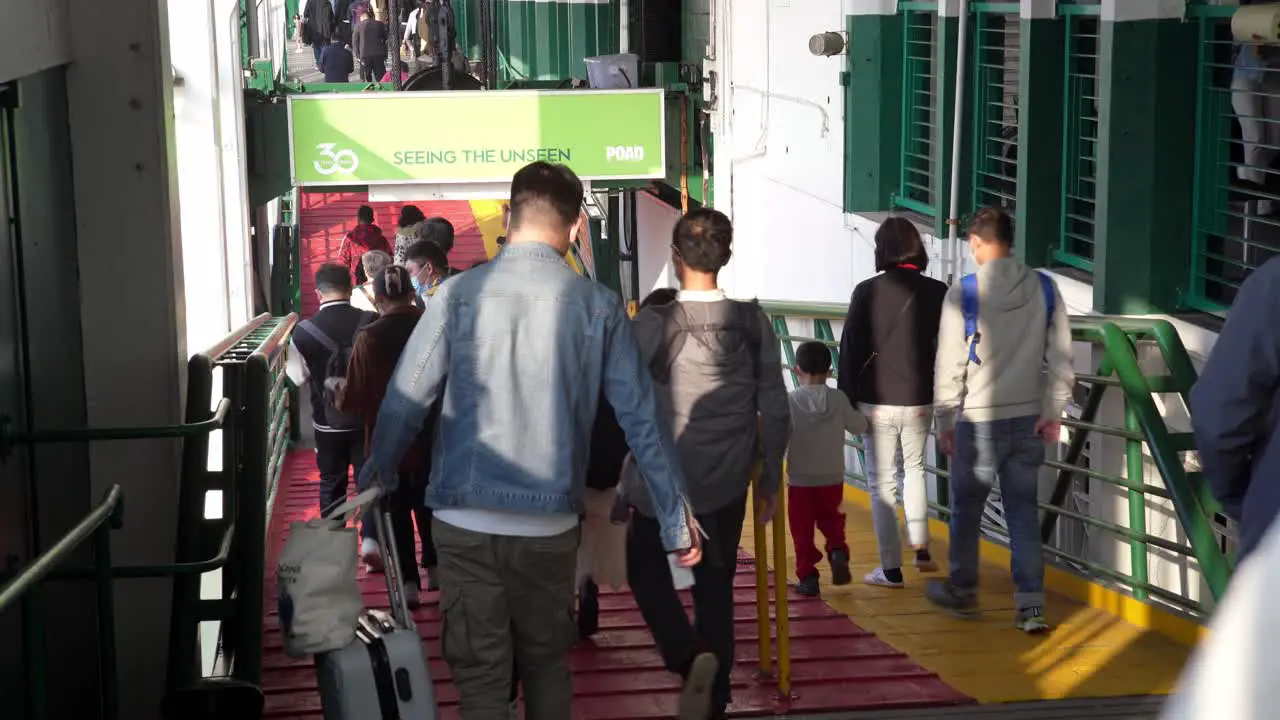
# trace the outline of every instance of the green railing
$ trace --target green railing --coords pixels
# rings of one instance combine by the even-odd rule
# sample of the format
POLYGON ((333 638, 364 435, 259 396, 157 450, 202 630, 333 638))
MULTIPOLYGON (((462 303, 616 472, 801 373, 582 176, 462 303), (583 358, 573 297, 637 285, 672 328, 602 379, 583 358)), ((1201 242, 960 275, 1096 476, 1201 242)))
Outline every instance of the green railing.
MULTIPOLYGON (((1280 150, 1280 119, 1266 111, 1277 102, 1276 92, 1269 89, 1280 76, 1280 69, 1261 69, 1262 82, 1233 89, 1233 59, 1237 46, 1232 39, 1229 15, 1223 16, 1223 11, 1235 11, 1235 7, 1193 7, 1188 9, 1198 24, 1200 34, 1197 83, 1196 173, 1194 189, 1192 253, 1188 288, 1181 301, 1186 306, 1210 313, 1224 313, 1233 303, 1240 284, 1255 268, 1280 252, 1280 222, 1273 213, 1280 204, 1280 177, 1269 162, 1280 150), (1243 128, 1249 128, 1249 142, 1245 142, 1243 128)), ((1271 49, 1260 45, 1245 46, 1247 51, 1271 49)))
MULTIPOLYGON (((87 540, 93 539, 94 566, 92 570, 96 584, 97 611, 100 617, 114 618, 114 595, 112 587, 110 530, 121 526, 123 491, 116 484, 108 492, 103 501, 48 549, 9 580, 0 590, 0 616, 19 605, 23 620, 23 668, 26 673, 23 685, 26 717, 38 720, 48 717, 46 690, 43 625, 39 597, 39 584, 58 568, 68 562, 72 554, 87 540)), ((97 649, 99 657, 99 694, 104 720, 116 720, 120 717, 115 648, 114 622, 97 622, 97 649)))
MULTIPOLYGON (((1045 466, 1057 472, 1051 502, 1041 503, 1045 555, 1063 567, 1090 578, 1122 586, 1140 600, 1154 599, 1198 616, 1208 612, 1202 603, 1148 582, 1149 552, 1181 556, 1195 562, 1214 600, 1224 593, 1232 568, 1225 546, 1226 531, 1217 518, 1221 511, 1200 474, 1185 472, 1181 454, 1194 451, 1191 433, 1170 431, 1156 403, 1155 394, 1177 394, 1185 404, 1197 376, 1179 336, 1167 321, 1098 316, 1072 318, 1073 339, 1102 349, 1100 365, 1094 374, 1077 376, 1077 383, 1089 389, 1079 418, 1061 418, 1071 437, 1061 459, 1046 459, 1045 466), (1061 517, 1111 535, 1128 545, 1131 570, 1126 573, 1094 561, 1079 552, 1049 544, 1061 517), (1094 481, 1116 486, 1127 493, 1128 527, 1067 506, 1069 492, 1094 481), (1116 437, 1124 442, 1125 470, 1123 475, 1098 471, 1081 460, 1088 439, 1098 436, 1116 437), (1150 534, 1145 527, 1149 497, 1170 500, 1186 539, 1185 543, 1150 534), (1097 416, 1105 393, 1112 388, 1124 398, 1124 425, 1100 425, 1097 416), (1144 375, 1138 361, 1138 348, 1158 351, 1165 368, 1163 375, 1144 375), (1149 454, 1162 484, 1149 482, 1145 465, 1149 454)), ((844 306, 763 301, 762 305, 772 318, 788 370, 794 365, 794 345, 808 340, 820 340, 839 352, 831 323, 844 321, 844 306), (808 336, 794 327, 806 324, 813 329, 808 336)), ((931 508, 942 519, 950 518, 948 472, 943 456, 934 451, 935 463, 926 466, 934 481, 931 508)), ((1007 531, 990 520, 982 525, 989 536, 1007 543, 1007 531)), ((847 473, 855 485, 866 488, 866 477, 861 469, 847 473)), ((861 438, 851 438, 849 444, 861 452, 861 438)), ((998 511, 987 513, 988 518, 1001 515, 998 511)))
MULTIPOLYGON (((113 633, 114 581, 163 577, 173 579, 166 686, 171 696, 197 693, 205 679, 199 643, 200 623, 220 623, 219 656, 214 675, 234 678, 255 693, 261 670, 264 566, 267 525, 287 446, 288 404, 284 368, 287 343, 298 316, 274 317, 263 314, 188 362, 185 424, 175 426, 11 432, 0 422, 0 459, 15 447, 39 444, 177 438, 183 439, 175 563, 120 567, 111 563, 107 518, 115 518, 109 527, 120 527, 121 492, 116 487, 98 507, 25 569, 13 568, 0 595, 0 614, 19 602, 22 614, 27 719, 45 719, 47 691, 43 653, 42 583, 94 579, 98 588, 100 689, 106 719, 118 718, 117 655, 113 633), (96 537, 92 568, 59 568, 71 551, 92 535, 96 537), (201 598, 201 576, 221 569, 221 598, 201 598), (210 434, 221 430, 222 461, 220 470, 209 470, 210 434), (205 517, 209 493, 221 493, 222 512, 215 518, 205 517), (214 407, 215 368, 220 373, 222 396, 214 407)), ((190 717, 189 708, 173 703, 172 717, 190 717)))
POLYGON ((928 3, 904 3, 903 109, 902 118, 901 175, 899 189, 893 199, 894 206, 932 216, 935 210, 934 184, 935 164, 933 147, 937 116, 935 104, 935 75, 934 46, 937 16, 935 7, 928 3))
POLYGON ((1016 215, 1019 84, 1021 61, 1019 7, 1017 3, 979 3, 974 7, 973 130, 973 207, 1003 207, 1016 215))
POLYGON ((1064 19, 1065 43, 1065 92, 1063 108, 1065 134, 1063 146, 1063 193, 1061 211, 1061 239, 1054 256, 1058 262, 1086 271, 1092 271, 1094 257, 1099 136, 1100 90, 1099 84, 1100 24, 1096 6, 1066 6, 1081 12, 1068 14, 1064 19))

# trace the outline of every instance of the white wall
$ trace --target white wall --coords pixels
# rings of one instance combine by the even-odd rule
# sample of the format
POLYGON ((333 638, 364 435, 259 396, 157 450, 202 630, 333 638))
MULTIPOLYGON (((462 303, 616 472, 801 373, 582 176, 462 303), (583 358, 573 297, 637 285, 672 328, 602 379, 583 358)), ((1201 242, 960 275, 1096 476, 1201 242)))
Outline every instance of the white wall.
POLYGON ((796 2, 777 0, 729 4, 728 0, 718 0, 717 54, 720 67, 718 100, 721 116, 715 122, 716 207, 730 215, 735 222, 735 255, 722 277, 725 288, 737 296, 835 302, 846 302, 853 284, 870 275, 873 230, 857 218, 846 221, 843 211, 843 106, 840 79, 843 57, 821 58, 810 55, 806 41, 815 33, 844 28, 844 17, 839 0, 796 2))
POLYGON ((4 18, 0 25, 0 82, 5 82, 63 64, 72 58, 71 48, 69 0, 0 0, 0 17, 4 18))
MULTIPOLYGON (((173 111, 164 0, 114 0, 108 3, 77 3, 71 34, 73 57, 67 76, 81 307, 87 425, 94 428, 163 425, 181 423, 185 351, 185 320, 172 127, 173 111)), ((113 534, 113 560, 123 565, 173 562, 180 447, 176 441, 143 440, 90 445, 90 468, 95 498, 116 483, 125 491, 125 528, 113 534)), ((116 631, 120 649, 118 669, 123 718, 154 719, 164 680, 171 584, 163 580, 135 580, 116 583, 116 631)))
POLYGON ((670 263, 670 249, 673 229, 680 216, 679 211, 647 193, 641 192, 637 194, 636 216, 637 248, 639 259, 639 290, 636 299, 641 300, 654 289, 678 286, 678 282, 670 263))

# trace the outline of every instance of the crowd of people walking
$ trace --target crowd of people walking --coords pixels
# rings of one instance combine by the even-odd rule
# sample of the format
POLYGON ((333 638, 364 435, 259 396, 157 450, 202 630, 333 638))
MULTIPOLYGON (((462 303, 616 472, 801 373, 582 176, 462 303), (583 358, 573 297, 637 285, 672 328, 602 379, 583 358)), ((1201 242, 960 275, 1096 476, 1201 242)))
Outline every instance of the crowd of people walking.
POLYGON ((353 73, 363 83, 392 81, 390 62, 394 62, 401 73, 401 81, 407 80, 411 72, 439 65, 447 56, 457 72, 467 73, 470 68, 463 49, 456 46, 456 16, 450 0, 402 0, 393 16, 386 0, 306 0, 294 21, 296 37, 300 45, 311 47, 316 69, 327 83, 351 82, 353 73))
MULTIPOLYGON (((927 436, 936 416, 940 449, 954 455, 950 575, 927 585, 929 600, 959 614, 976 612, 978 521, 988 492, 999 477, 1012 538, 1018 626, 1031 633, 1044 630, 1043 568, 1036 525, 1035 474, 1073 383, 1066 311, 1052 283, 1011 257, 1012 223, 1000 210, 979 213, 969 231, 978 274, 950 289, 923 274, 929 261, 915 227, 900 218, 884 223, 876 238, 877 275, 854 290, 836 367, 830 347, 806 342, 796 350, 797 388, 787 392, 777 334, 760 305, 728 298, 717 276, 732 256, 733 227, 726 216, 712 209, 691 210, 674 226, 670 257, 681 287, 657 290, 630 319, 619 295, 573 270, 565 260, 582 222, 583 185, 567 167, 534 162, 513 177, 505 244, 495 259, 462 273, 448 266, 454 227, 410 205, 402 208, 393 238, 387 238, 364 207, 334 262, 315 273, 321 308, 295 331, 288 364, 293 381, 309 384, 323 509, 345 499, 352 474, 361 488, 377 484, 388 493, 398 564, 410 604, 421 604, 421 589, 439 590, 443 654, 459 692, 462 718, 508 718, 518 696, 531 720, 570 718, 569 648, 598 629, 597 584, 630 588, 667 668, 683 679, 679 718, 723 718, 729 708, 734 651, 733 587, 739 543, 749 509, 768 523, 786 486, 799 592, 820 595, 819 564, 825 555, 834 585, 853 581, 842 513, 847 433, 864 436, 881 562, 863 581, 886 589, 905 586, 894 489, 901 482, 911 556, 918 571, 931 572, 923 464, 927 436), (677 593, 687 587, 693 596, 692 622, 677 593), (815 530, 825 538, 825 553, 815 547, 815 530), (754 464, 762 467, 752 496, 754 464)), ((366 522, 360 556, 377 572, 379 539, 366 522)))

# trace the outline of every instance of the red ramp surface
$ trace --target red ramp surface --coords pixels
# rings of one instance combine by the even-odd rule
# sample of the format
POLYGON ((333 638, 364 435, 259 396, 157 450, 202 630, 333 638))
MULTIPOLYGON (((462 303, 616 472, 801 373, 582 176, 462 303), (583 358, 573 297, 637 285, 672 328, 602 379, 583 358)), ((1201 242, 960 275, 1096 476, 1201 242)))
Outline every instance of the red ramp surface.
POLYGON ((455 227, 455 245, 450 254, 450 265, 464 270, 486 257, 484 242, 468 201, 425 201, 409 203, 369 202, 367 192, 310 192, 303 189, 300 193, 299 225, 302 304, 302 318, 311 317, 318 307, 318 300, 314 292, 314 272, 325 262, 339 262, 338 255, 343 237, 355 226, 358 207, 367 204, 374 210, 375 221, 394 250, 396 223, 401 207, 414 203, 427 217, 440 216, 449 220, 455 227))
MULTIPOLYGON (((791 713, 955 705, 974 702, 817 599, 789 595, 793 698, 789 703, 778 701, 772 681, 755 678, 759 657, 753 567, 748 559, 740 565, 734 598, 738 640, 731 716, 744 717, 791 713)), ((572 653, 575 699, 572 720, 668 720, 675 716, 679 687, 676 677, 667 672, 629 592, 601 594, 600 631, 592 642, 580 644, 572 653)), ((274 568, 290 523, 317 515, 318 479, 311 450, 291 453, 281 480, 268 542, 263 687, 266 697, 265 718, 319 720, 321 713, 313 660, 290 658, 283 653, 276 610, 274 568)), ((426 604, 414 614, 427 650, 443 718, 456 720, 458 695, 439 652, 440 622, 437 593, 426 593, 426 604)), ((360 579, 367 606, 385 609, 388 597, 381 575, 360 579)))

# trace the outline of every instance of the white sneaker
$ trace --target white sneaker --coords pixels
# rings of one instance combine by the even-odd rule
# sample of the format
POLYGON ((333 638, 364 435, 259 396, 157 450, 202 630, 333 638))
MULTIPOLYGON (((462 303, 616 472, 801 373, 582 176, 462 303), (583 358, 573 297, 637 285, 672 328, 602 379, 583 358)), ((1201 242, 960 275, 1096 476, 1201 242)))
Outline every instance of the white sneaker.
POLYGON ((679 720, 706 720, 711 710, 712 694, 718 667, 717 658, 708 651, 695 656, 683 684, 682 690, 678 703, 678 712, 677 716, 679 720))
POLYGON ((373 537, 366 537, 361 540, 360 551, 360 556, 362 561, 365 565, 367 573, 380 573, 384 571, 383 563, 378 542, 373 537))
POLYGON ((879 566, 864 576, 863 581, 866 585, 891 588, 904 588, 904 582, 896 582, 888 579, 882 567, 879 566))
POLYGON ((404 597, 407 605, 411 610, 421 607, 420 591, 418 586, 413 583, 405 583, 403 586, 404 597))

